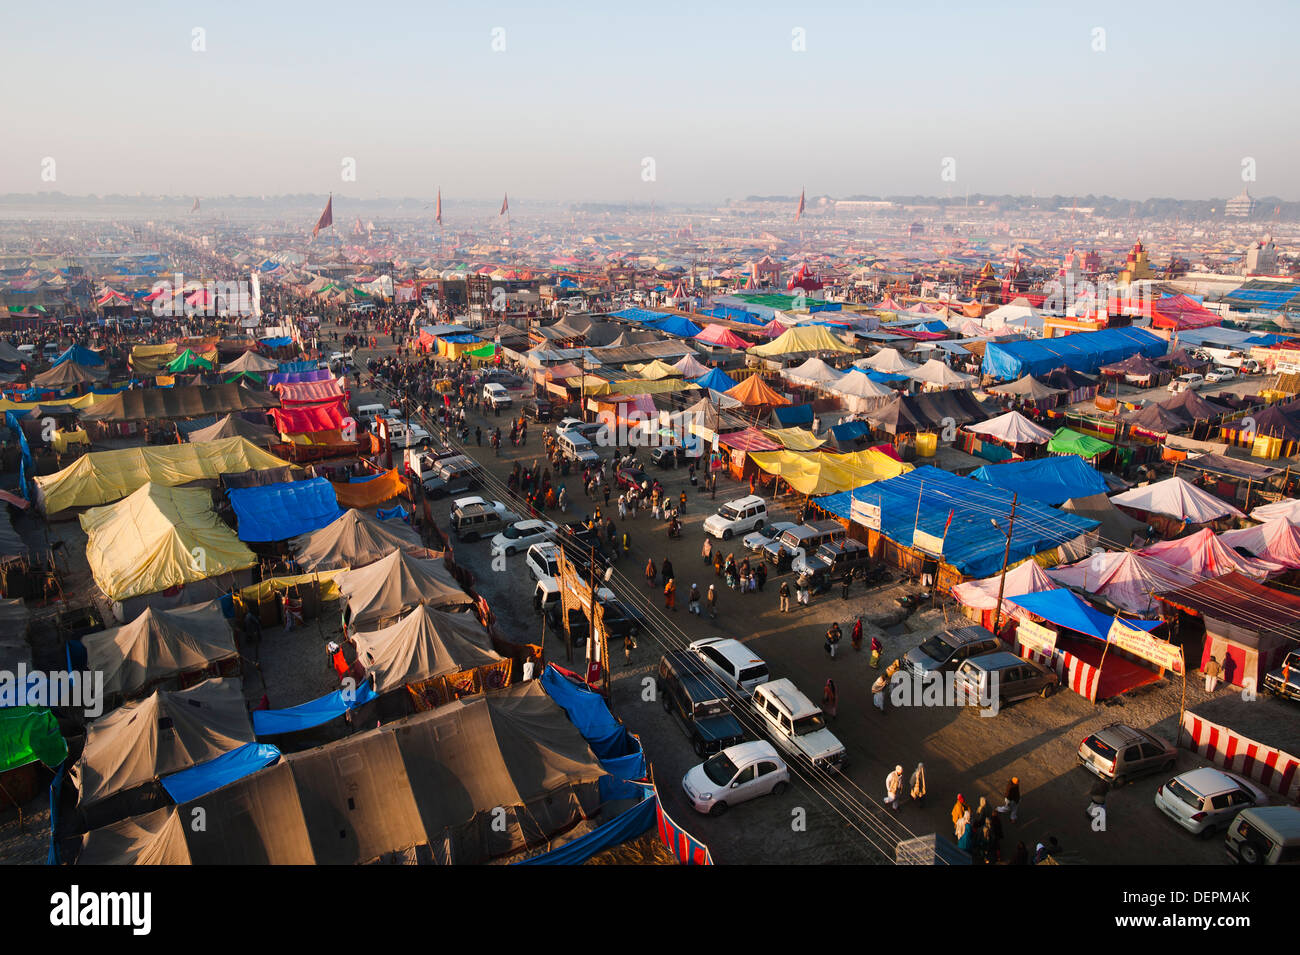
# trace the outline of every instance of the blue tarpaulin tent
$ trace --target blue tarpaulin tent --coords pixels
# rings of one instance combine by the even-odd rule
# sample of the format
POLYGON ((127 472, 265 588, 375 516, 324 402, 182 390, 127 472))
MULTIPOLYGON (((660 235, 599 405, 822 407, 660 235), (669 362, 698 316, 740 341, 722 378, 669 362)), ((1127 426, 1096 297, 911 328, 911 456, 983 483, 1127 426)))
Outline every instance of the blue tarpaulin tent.
POLYGON ((336 520, 341 514, 333 485, 326 478, 315 478, 308 480, 270 484, 258 487, 232 488, 227 493, 238 518, 238 537, 246 542, 261 542, 285 540, 320 529, 336 520))
POLYGON ((215 790, 245 777, 277 761, 280 757, 280 751, 274 745, 252 742, 239 747, 209 761, 163 778, 160 782, 176 804, 199 798, 215 790))
POLYGON ((1102 365, 1118 362, 1138 354, 1151 358, 1161 357, 1168 351, 1168 342, 1146 330, 1132 327, 1120 327, 1085 333, 1077 333, 1058 338, 1010 342, 989 342, 985 350, 982 371, 1000 380, 1015 380, 1027 375, 1043 376, 1061 366, 1087 374, 1096 374, 1102 365))
POLYGON ((724 393, 739 384, 718 368, 714 368, 707 374, 700 378, 696 379, 692 382, 700 387, 724 393))
MULTIPOLYGON (((1015 604, 1057 626, 1107 641, 1114 617, 1092 607, 1069 590, 1061 588, 1006 598, 1007 602, 1015 604)), ((1163 621, 1122 618, 1125 624, 1133 628, 1150 631, 1160 626, 1163 621)))
POLYGON ((969 475, 973 479, 1019 494, 1020 500, 1031 499, 1056 507, 1073 498, 1108 493, 1109 489, 1105 478, 1096 470, 1074 454, 1041 459, 982 466, 969 475))
POLYGON ((671 316, 662 316, 658 322, 644 322, 648 325, 652 325, 660 331, 672 335, 680 337, 693 337, 701 332, 702 328, 685 317, 669 315, 671 316))
POLYGON ((814 417, 812 405, 808 404, 797 405, 777 406, 772 408, 773 417, 781 428, 811 425, 814 417))
POLYGON ((641 750, 635 740, 610 712, 603 698, 598 694, 575 685, 548 664, 541 678, 542 686, 555 703, 563 709, 570 720, 587 741, 594 754, 602 761, 620 758, 641 750))
POLYGON ((835 441, 839 443, 848 442, 871 435, 871 428, 867 423, 855 420, 841 423, 831 427, 831 431, 835 441))
POLYGON ((319 726, 341 716, 350 710, 373 700, 376 696, 368 681, 362 681, 353 691, 341 690, 297 706, 279 710, 257 710, 252 713, 254 734, 258 737, 267 737, 297 732, 319 726))
MULTIPOLYGON (((881 534, 903 547, 912 548, 915 529, 943 541, 943 559, 964 575, 984 578, 1000 571, 1007 542, 1006 531, 1012 499, 1012 493, 931 467, 923 466, 903 475, 848 491, 817 498, 814 503, 841 518, 850 520, 852 499, 881 507, 881 534), (950 511, 953 517, 951 526, 945 529, 950 511)), ((1010 549, 1011 564, 1068 542, 1098 526, 1098 521, 1062 512, 1036 501, 1018 501, 1010 549)))
POLYGON ((85 366, 100 366, 104 364, 105 360, 102 353, 80 345, 74 344, 65 350, 59 357, 54 360, 53 365, 58 365, 68 361, 85 366))
POLYGON ((279 348, 289 346, 293 344, 293 339, 290 337, 282 337, 265 337, 260 339, 260 342, 268 348, 279 348))

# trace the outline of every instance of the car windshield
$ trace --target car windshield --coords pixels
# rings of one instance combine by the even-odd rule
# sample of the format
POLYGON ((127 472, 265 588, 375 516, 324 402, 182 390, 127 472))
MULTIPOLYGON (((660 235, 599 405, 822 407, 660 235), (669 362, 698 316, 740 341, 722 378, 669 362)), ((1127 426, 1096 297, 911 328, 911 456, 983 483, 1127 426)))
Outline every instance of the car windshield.
POLYGON ((727 503, 718 509, 717 514, 727 520, 731 521, 738 520, 740 515, 739 509, 727 503))
POLYGON ((706 775, 715 785, 722 786, 728 784, 737 772, 737 767, 725 752, 720 752, 705 762, 703 768, 706 775))
POLYGON ((953 652, 955 648, 940 636, 935 636, 923 643, 919 649, 927 656, 936 660, 947 660, 953 652))
POLYGON ((808 735, 819 731, 826 728, 825 721, 823 715, 819 712, 801 718, 794 721, 794 733, 798 736, 808 735))
POLYGON ((1202 807, 1202 797, 1194 791, 1177 779, 1170 781, 1167 788, 1170 793, 1188 806, 1199 811, 1202 807))
POLYGON ((780 542, 787 547, 792 548, 796 548, 800 546, 800 538, 797 531, 793 530, 788 530, 780 536, 780 542))

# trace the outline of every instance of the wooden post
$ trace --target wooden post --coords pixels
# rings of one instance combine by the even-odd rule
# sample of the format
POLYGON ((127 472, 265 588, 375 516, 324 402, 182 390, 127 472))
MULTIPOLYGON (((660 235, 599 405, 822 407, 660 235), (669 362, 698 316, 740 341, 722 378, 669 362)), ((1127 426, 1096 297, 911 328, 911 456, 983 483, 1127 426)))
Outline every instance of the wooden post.
POLYGON ((1014 527, 1014 523, 1018 498, 1018 494, 1014 494, 1007 532, 1007 538, 1003 562, 1000 575, 999 586, 994 622, 993 633, 997 636, 1000 620, 1007 567, 1009 560, 1009 550, 1014 527))

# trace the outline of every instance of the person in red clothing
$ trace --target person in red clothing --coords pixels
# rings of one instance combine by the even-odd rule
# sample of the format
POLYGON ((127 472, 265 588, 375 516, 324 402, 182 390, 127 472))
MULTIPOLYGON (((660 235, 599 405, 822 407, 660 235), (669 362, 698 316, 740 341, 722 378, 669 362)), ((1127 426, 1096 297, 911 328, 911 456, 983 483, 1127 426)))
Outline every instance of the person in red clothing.
POLYGON ((675 600, 676 587, 674 578, 669 578, 664 585, 665 609, 676 611, 675 600))

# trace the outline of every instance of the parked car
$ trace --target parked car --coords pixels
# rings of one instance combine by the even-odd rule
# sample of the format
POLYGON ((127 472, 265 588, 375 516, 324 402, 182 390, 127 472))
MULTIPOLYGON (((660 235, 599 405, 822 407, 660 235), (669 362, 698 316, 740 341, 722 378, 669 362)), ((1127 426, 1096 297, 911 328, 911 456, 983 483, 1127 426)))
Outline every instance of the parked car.
POLYGON ((751 697, 755 687, 770 681, 770 676, 766 663, 738 640, 727 638, 707 638, 692 642, 688 648, 700 658, 703 663, 733 691, 744 697, 751 697))
POLYGON ((797 564, 791 565, 797 573, 811 574, 813 588, 818 589, 832 580, 839 580, 867 567, 871 561, 870 550, 866 544, 846 538, 834 542, 824 543, 812 553, 797 558, 797 564))
POLYGON ((789 788, 789 773, 787 765, 771 744, 765 741, 750 741, 728 747, 687 772, 682 783, 684 793, 696 811, 719 817, 732 806, 768 794, 779 796, 789 788))
POLYGON ((724 503, 704 521, 704 529, 706 533, 723 540, 729 540, 738 534, 743 534, 759 529, 764 525, 767 514, 767 504, 761 496, 750 495, 724 503))
POLYGON ((1264 369, 1260 362, 1252 358, 1245 358, 1242 362, 1239 370, 1241 374, 1260 374, 1264 369))
POLYGON ((1219 383, 1232 380, 1237 377, 1237 373, 1234 369, 1224 366, 1217 366, 1205 375, 1205 381, 1211 383, 1219 383))
POLYGON ((1024 659, 1008 651, 998 651, 969 658, 958 667, 955 678, 956 686, 965 693, 968 704, 975 705, 986 700, 1000 708, 1005 704, 1036 695, 1047 697, 1053 694, 1059 684, 1059 675, 1034 661, 1024 659))
POLYGON ((983 626, 969 625, 942 632, 931 637, 905 654, 903 660, 904 667, 917 676, 924 676, 930 673, 955 670, 963 661, 972 656, 979 656, 1003 649, 1003 643, 983 626))
POLYGON ((1081 742, 1076 755, 1081 765, 1091 773, 1117 786, 1139 776, 1154 772, 1167 772, 1176 765, 1177 749, 1167 741, 1146 731, 1120 723, 1113 723, 1084 738, 1081 742))
POLYGON ((616 476, 617 487, 621 488, 640 487, 648 480, 647 476, 644 471, 636 467, 625 466, 618 469, 616 476))
POLYGON ((1260 787, 1238 775, 1211 767, 1204 767, 1173 777, 1157 788, 1154 799, 1157 808, 1181 827, 1194 834, 1207 837, 1216 830, 1227 828, 1234 818, 1244 809, 1267 805, 1270 797, 1260 787))
POLYGON ((603 609, 603 619, 608 637, 612 640, 622 640, 628 636, 635 638, 645 631, 648 621, 646 615, 637 607, 614 596, 607 588, 601 587, 598 591, 598 599, 603 609))
POLYGON ((825 717, 820 708, 799 691, 788 678, 763 683, 754 688, 751 702, 764 727, 777 747, 796 759, 822 770, 842 771, 847 764, 845 747, 826 727, 825 717))
POLYGON ((526 551, 532 544, 544 542, 556 533, 557 525, 552 521, 536 519, 527 519, 514 522, 492 538, 492 553, 504 553, 506 557, 522 551, 526 551))
POLYGON ((545 422, 551 420, 552 412, 552 406, 550 402, 538 399, 529 402, 524 405, 523 412, 525 417, 536 422, 545 422))
POLYGON ((389 417, 386 421, 389 443, 394 448, 427 447, 432 441, 431 435, 423 428, 416 424, 409 424, 404 421, 389 417))
POLYGON ((484 401, 495 410, 509 407, 513 404, 513 399, 505 387, 501 383, 492 382, 484 385, 482 395, 484 401))
POLYGON ((480 498, 462 498, 455 502, 450 515, 450 525, 457 539, 464 542, 469 542, 493 537, 509 524, 520 520, 520 516, 506 510, 503 505, 498 509, 499 502, 487 502, 480 498))
POLYGON ((847 531, 839 521, 831 520, 810 522, 785 532, 778 538, 766 544, 760 552, 764 559, 777 566, 782 549, 790 561, 790 568, 802 574, 807 569, 806 556, 824 544, 835 542, 845 539, 847 531))
POLYGON ((556 445, 563 458, 581 465, 600 462, 600 455, 593 445, 580 433, 575 430, 566 430, 559 435, 556 440, 556 445))
POLYGON ((1300 808, 1287 805, 1243 809, 1228 827, 1225 843, 1225 848, 1230 858, 1237 862, 1250 865, 1300 864, 1300 808))
POLYGON ((1294 700, 1300 701, 1300 651, 1290 651, 1285 658, 1282 665, 1266 674, 1264 681, 1264 688, 1267 692, 1294 700))
POLYGON ((582 419, 574 417, 564 417, 555 425, 553 430, 555 435, 558 436, 564 432, 571 430, 583 423, 582 419))
POLYGON ((785 521, 776 521, 763 526, 742 538, 742 545, 748 550, 752 552, 758 551, 770 541, 778 537, 784 532, 799 527, 797 523, 785 521))
POLYGON ((729 707, 724 689, 719 682, 694 655, 686 651, 676 650, 666 654, 660 659, 658 689, 664 710, 676 717, 690 740, 697 755, 703 757, 744 741, 744 729, 729 707))
POLYGON ((1196 373, 1188 373, 1178 377, 1169 383, 1167 391, 1175 394, 1191 390, 1199 389, 1205 382, 1204 376, 1196 373))
POLYGON ((554 578, 559 574, 558 562, 559 546, 552 542, 532 544, 527 551, 525 562, 535 580, 540 580, 544 577, 554 578))

